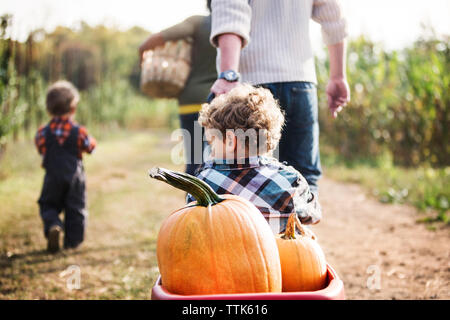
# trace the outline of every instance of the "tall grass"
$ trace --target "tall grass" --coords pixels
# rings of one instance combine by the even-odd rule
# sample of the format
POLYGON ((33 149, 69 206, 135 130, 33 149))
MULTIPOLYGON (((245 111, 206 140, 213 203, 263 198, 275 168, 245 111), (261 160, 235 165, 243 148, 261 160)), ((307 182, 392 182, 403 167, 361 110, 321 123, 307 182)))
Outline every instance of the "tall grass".
POLYGON ((385 203, 406 204, 413 205, 424 215, 419 217, 418 221, 430 223, 441 222, 445 225, 450 226, 449 202, 450 196, 450 168, 433 168, 429 166, 419 166, 412 169, 394 165, 392 158, 388 152, 384 156, 354 159, 349 160, 337 153, 327 145, 322 145, 321 157, 325 173, 328 177, 341 181, 357 183, 366 188, 370 194, 385 203))

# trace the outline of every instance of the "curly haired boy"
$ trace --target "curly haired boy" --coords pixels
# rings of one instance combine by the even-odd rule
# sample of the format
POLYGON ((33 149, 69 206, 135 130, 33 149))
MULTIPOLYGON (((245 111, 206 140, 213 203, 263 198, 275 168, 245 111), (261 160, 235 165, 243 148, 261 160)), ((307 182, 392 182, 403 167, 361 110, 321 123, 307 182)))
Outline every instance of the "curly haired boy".
MULTIPOLYGON (((285 163, 281 163, 272 156, 280 139, 284 121, 284 116, 279 105, 269 90, 262 88, 256 88, 247 84, 242 84, 228 92, 218 97, 209 104, 204 104, 200 113, 199 122, 205 129, 205 134, 211 149, 211 159, 206 161, 196 172, 196 176, 206 182, 219 194, 232 194, 241 196, 253 203, 261 212, 268 222, 274 234, 284 231, 290 213, 296 212, 303 224, 314 224, 319 222, 321 218, 321 209, 317 199, 311 191, 304 177, 295 169, 285 163)), ((188 201, 196 200, 188 194, 188 201)))

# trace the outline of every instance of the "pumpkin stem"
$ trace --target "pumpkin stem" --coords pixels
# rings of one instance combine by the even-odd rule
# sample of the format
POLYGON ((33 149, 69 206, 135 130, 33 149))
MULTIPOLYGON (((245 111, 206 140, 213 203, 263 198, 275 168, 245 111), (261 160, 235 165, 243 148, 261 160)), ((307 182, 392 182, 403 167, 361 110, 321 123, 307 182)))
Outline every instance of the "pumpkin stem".
POLYGON ((290 239, 294 239, 296 238, 295 234, 295 230, 296 222, 295 224, 296 213, 292 213, 289 217, 287 222, 285 231, 283 235, 282 234, 282 238, 287 240, 290 239))
POLYGON ((292 213, 289 217, 287 223, 285 231, 283 235, 282 236, 283 239, 296 239, 295 233, 295 229, 297 228, 302 236, 306 236, 308 235, 300 221, 296 213, 292 213))
POLYGON ((208 184, 201 180, 191 175, 184 173, 177 172, 162 168, 154 167, 149 173, 150 177, 167 183, 172 186, 178 189, 182 190, 191 194, 197 201, 197 205, 206 207, 210 205, 214 205, 223 201, 224 199, 217 194, 208 184))

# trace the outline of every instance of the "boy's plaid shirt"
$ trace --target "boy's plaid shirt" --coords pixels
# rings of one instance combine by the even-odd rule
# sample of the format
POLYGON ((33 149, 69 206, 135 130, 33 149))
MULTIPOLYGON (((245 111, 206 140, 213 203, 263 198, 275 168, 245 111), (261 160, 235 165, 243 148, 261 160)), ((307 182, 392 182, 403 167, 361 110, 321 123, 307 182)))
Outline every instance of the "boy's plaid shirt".
POLYGON ((58 117, 54 117, 48 124, 40 127, 36 134, 35 139, 35 144, 40 155, 44 156, 46 151, 45 130, 44 130, 46 126, 49 126, 51 131, 56 137, 57 141, 62 145, 69 135, 71 131, 74 126, 79 126, 79 132, 77 141, 78 147, 78 158, 82 159, 82 152, 92 153, 96 146, 96 141, 93 137, 89 136, 87 131, 85 127, 81 126, 73 122, 68 118, 58 117))
MULTIPOLYGON (((268 222, 274 234, 284 231, 290 213, 296 212, 302 223, 307 224, 315 224, 321 220, 321 209, 317 198, 310 191, 308 184, 303 176, 295 169, 280 162, 273 158, 259 156, 246 159, 244 164, 228 164, 222 161, 213 160, 207 161, 197 170, 196 176, 207 183, 219 194, 231 194, 238 195, 252 202, 261 212, 268 222)), ((196 200, 190 194, 186 197, 188 202, 196 200)))

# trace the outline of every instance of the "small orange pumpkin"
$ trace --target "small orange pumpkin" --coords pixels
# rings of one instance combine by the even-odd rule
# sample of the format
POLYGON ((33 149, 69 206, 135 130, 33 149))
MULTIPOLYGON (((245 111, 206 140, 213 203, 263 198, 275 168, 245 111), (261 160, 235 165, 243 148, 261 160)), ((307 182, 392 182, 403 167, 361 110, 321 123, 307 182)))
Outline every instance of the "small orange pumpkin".
POLYGON ((281 268, 276 241, 267 222, 253 204, 243 198, 232 195, 219 196, 203 181, 190 175, 159 168, 155 168, 150 172, 150 176, 192 194, 198 200, 170 214, 163 222, 158 235, 157 246, 157 258, 163 286, 171 293, 184 295, 271 292, 281 292, 281 268))
POLYGON ((324 253, 312 234, 307 232, 301 224, 296 213, 292 213, 288 220, 285 232, 280 234, 276 239, 279 251, 282 273, 282 292, 309 291, 316 291, 324 288, 327 280, 327 267, 324 253), (296 226, 300 232, 300 235, 295 233, 296 226))

